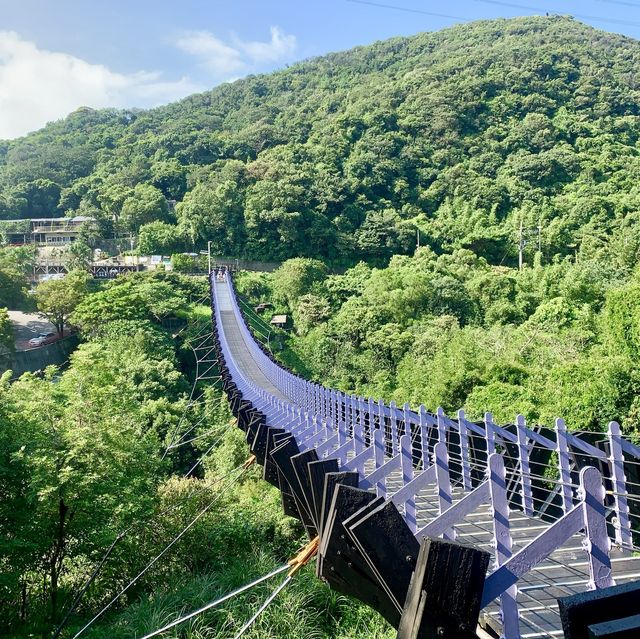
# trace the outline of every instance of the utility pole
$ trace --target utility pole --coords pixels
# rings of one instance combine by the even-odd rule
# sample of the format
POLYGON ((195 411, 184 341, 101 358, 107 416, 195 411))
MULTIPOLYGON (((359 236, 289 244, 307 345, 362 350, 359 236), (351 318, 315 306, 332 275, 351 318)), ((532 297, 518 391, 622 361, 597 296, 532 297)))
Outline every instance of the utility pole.
POLYGON ((540 218, 538 226, 538 251, 541 255, 542 252, 541 247, 541 235, 542 225, 542 221, 540 218))
POLYGON ((523 218, 521 214, 519 233, 519 270, 523 270, 523 256, 524 245, 523 222, 523 218))
POLYGON ((208 264, 208 271, 210 275, 212 269, 211 258, 211 241, 208 241, 207 244, 208 264))
POLYGON ((417 239, 417 249, 421 248, 420 247, 420 232, 419 228, 416 229, 417 239))

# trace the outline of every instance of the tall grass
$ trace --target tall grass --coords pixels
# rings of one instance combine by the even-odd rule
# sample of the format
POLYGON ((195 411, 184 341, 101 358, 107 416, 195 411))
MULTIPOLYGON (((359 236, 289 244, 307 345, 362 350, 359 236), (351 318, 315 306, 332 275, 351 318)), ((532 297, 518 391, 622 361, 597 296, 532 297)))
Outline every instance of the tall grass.
MULTIPOLYGON (((136 587, 83 635, 87 639, 136 639, 268 573, 286 562, 306 540, 303 529, 298 522, 283 515, 278 491, 263 481, 259 469, 254 467, 223 498, 136 587)), ((314 566, 309 566, 298 574, 245 635, 248 639, 266 638, 289 639, 391 639, 396 634, 377 613, 350 599, 333 592, 314 575, 314 566)), ((154 527, 145 543, 145 536, 131 541, 132 575, 168 542, 216 491, 215 478, 224 476, 248 455, 242 432, 230 428, 223 441, 207 462, 206 480, 170 479, 159 492, 160 508, 183 499, 186 492, 193 490, 193 481, 211 483, 211 491, 199 496, 196 501, 166 517, 154 527), (141 557, 134 555, 137 548, 141 557)), ((241 628, 284 577, 279 575, 212 610, 166 632, 163 638, 200 639, 230 639, 241 628)), ((73 619, 63 635, 67 639, 73 636, 117 590, 101 584, 102 599, 89 597, 84 608, 73 619)), ((120 583, 126 583, 130 577, 122 574, 120 583)))

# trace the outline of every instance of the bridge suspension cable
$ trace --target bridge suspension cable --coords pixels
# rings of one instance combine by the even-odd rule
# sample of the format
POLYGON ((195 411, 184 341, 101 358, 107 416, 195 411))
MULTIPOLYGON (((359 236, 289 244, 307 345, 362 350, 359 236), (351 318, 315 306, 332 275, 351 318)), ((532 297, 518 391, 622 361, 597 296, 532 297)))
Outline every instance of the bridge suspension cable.
POLYGON ((234 475, 236 475, 218 491, 213 498, 163 549, 160 553, 153 558, 133 579, 123 588, 87 623, 74 635, 73 639, 76 639, 82 634, 96 621, 126 592, 178 542, 217 502, 240 478, 248 469, 253 464, 252 457, 241 465, 235 468, 225 475, 221 480, 225 479, 234 475))
POLYGON ((218 606, 225 602, 274 577, 289 569, 289 564, 284 564, 267 574, 217 599, 194 611, 177 619, 163 627, 144 636, 140 639, 150 639, 205 612, 218 606))
POLYGON ((240 639, 266 609, 286 586, 291 582, 293 576, 288 575, 281 583, 265 601, 251 618, 241 629, 235 636, 234 639, 240 639))

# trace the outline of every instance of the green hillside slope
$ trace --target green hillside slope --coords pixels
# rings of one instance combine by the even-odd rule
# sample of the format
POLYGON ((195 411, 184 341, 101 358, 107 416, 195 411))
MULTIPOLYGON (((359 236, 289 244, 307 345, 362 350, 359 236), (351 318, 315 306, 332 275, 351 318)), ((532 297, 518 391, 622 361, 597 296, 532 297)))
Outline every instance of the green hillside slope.
POLYGON ((640 95, 636 71, 640 62, 639 41, 602 32, 567 18, 553 16, 477 22, 432 33, 394 39, 307 61, 273 74, 250 77, 158 109, 136 112, 81 110, 25 138, 0 144, 0 217, 47 215, 71 211, 100 216, 106 234, 114 218, 123 230, 138 232, 141 225, 160 219, 141 233, 146 248, 157 250, 196 246, 212 238, 216 252, 276 260, 302 254, 345 263, 361 257, 383 261, 395 253, 412 252, 420 228, 421 242, 441 251, 467 247, 495 263, 509 264, 517 259, 517 237, 521 222, 529 253, 540 247, 544 256, 564 254, 622 231, 636 219, 640 201, 637 184, 640 95), (175 219, 157 204, 158 191, 179 202, 175 219), (179 234, 166 225, 178 224, 179 234))

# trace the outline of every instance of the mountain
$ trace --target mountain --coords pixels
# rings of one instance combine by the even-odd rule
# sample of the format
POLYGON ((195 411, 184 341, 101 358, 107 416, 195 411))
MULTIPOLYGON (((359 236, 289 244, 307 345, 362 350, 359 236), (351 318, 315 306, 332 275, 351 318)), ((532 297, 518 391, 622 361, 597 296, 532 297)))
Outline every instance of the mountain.
POLYGON ((95 215, 107 234, 115 216, 121 229, 140 233, 140 241, 155 252, 202 245, 212 239, 216 253, 276 260, 302 254, 344 264, 360 258, 383 262, 394 253, 412 252, 419 228, 421 242, 440 252, 467 247, 494 263, 514 263, 521 239, 526 255, 539 249, 546 259, 612 240, 635 223, 640 208, 638 142, 640 134, 639 41, 600 31, 566 17, 550 16, 476 22, 435 32, 397 38, 305 61, 282 71, 243 79, 150 111, 80 110, 24 138, 0 143, 0 217, 9 218, 73 213, 95 215), (175 215, 158 205, 159 192, 178 203, 175 215))

